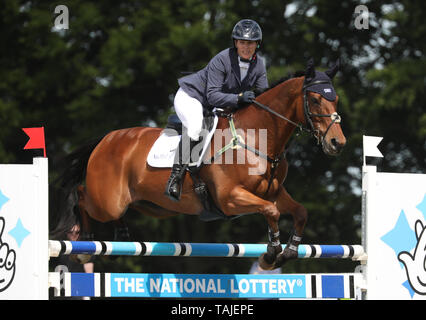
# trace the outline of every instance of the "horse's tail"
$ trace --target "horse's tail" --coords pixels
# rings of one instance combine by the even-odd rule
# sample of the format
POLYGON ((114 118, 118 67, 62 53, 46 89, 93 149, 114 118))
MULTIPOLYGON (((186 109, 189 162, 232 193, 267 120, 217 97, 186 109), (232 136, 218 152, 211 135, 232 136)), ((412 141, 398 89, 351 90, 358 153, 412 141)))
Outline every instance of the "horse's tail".
POLYGON ((49 188, 50 197, 49 198, 49 207, 50 216, 49 220, 50 234, 50 238, 61 240, 66 239, 66 233, 70 231, 73 226, 77 224, 81 225, 81 219, 78 207, 78 200, 77 187, 83 183, 85 179, 86 171, 89 158, 94 149, 103 138, 98 138, 80 147, 57 162, 62 169, 61 175, 53 181, 49 188))

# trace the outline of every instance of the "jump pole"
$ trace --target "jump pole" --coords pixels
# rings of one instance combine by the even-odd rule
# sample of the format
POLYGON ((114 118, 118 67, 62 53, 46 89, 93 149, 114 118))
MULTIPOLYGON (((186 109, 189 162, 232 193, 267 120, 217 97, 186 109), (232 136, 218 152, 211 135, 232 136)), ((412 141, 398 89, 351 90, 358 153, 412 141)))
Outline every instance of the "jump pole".
MULTIPOLYGON (((50 257, 57 257, 61 255, 79 254, 98 255, 141 256, 173 256, 196 257, 214 257, 255 258, 260 257, 267 249, 267 244, 245 244, 223 243, 178 243, 156 242, 124 242, 102 241, 55 241, 49 240, 49 253, 50 257)), ((360 245, 312 245, 300 244, 298 250, 298 258, 336 258, 357 260, 361 260, 365 259, 364 248, 360 245)), ((283 251, 286 246, 282 245, 283 251)))

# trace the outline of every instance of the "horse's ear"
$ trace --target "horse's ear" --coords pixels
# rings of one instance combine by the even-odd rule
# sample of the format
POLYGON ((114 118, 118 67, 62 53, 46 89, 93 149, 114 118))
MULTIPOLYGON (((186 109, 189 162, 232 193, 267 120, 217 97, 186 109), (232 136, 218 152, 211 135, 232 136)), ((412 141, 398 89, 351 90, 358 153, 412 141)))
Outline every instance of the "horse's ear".
POLYGON ((316 76, 315 75, 314 59, 310 58, 307 63, 307 66, 305 74, 305 78, 308 79, 312 79, 316 76))
POLYGON ((337 59, 334 65, 329 70, 325 71, 325 72, 330 79, 332 79, 336 74, 339 69, 340 65, 340 59, 337 59))

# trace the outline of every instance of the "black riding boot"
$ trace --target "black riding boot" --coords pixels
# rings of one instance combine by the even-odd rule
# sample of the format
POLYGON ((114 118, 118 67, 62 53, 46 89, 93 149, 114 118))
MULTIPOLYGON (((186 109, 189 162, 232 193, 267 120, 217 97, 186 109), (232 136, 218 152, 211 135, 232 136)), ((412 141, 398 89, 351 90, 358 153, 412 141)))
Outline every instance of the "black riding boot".
POLYGON ((192 147, 198 142, 183 136, 178 146, 175 157, 174 164, 172 168, 170 176, 166 186, 166 189, 164 194, 168 196, 171 200, 176 201, 180 200, 183 178, 185 174, 187 168, 190 161, 190 158, 192 147), (188 139, 189 143, 183 145, 183 139, 188 139))
POLYGON ((168 181, 166 186, 165 195, 167 195, 170 199, 174 201, 178 201, 180 200, 181 192, 181 182, 182 178, 185 173, 187 165, 183 165, 179 163, 173 165, 171 173, 168 181))

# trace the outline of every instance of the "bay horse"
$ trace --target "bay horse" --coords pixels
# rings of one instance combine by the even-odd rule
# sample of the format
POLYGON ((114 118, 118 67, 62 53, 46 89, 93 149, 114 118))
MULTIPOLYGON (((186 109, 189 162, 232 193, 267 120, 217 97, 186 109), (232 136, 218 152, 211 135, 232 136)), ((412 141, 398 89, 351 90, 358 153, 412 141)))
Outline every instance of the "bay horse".
MULTIPOLYGON (((250 213, 260 213, 267 219, 269 240, 267 251, 259 259, 262 269, 271 269, 280 266, 288 259, 297 258, 297 248, 300 242, 307 219, 307 210, 290 196, 283 185, 289 167, 284 155, 286 146, 296 128, 310 132, 322 146, 323 151, 329 155, 338 155, 347 141, 340 126, 340 118, 336 111, 338 100, 337 94, 334 101, 329 101, 322 94, 308 90, 324 83, 333 89, 331 82, 338 69, 338 63, 325 72, 315 71, 312 59, 308 62, 304 76, 291 78, 272 87, 257 96, 253 103, 234 112, 233 117, 235 128, 244 129, 267 130, 266 167, 264 171, 256 175, 247 173, 253 161, 242 164, 211 163, 207 165, 203 165, 199 172, 200 177, 206 184, 209 192, 216 206, 228 217, 250 213), (278 225, 280 214, 291 214, 293 218, 293 229, 286 247, 282 250, 278 225)), ((147 163, 148 153, 163 129, 150 127, 135 127, 113 131, 104 136, 101 140, 86 148, 70 155, 74 161, 64 176, 63 185, 69 185, 71 213, 65 211, 60 219, 71 221, 69 215, 77 215, 84 231, 90 230, 89 217, 100 222, 120 221, 127 209, 132 208, 143 214, 154 217, 163 218, 180 214, 199 215, 203 208, 193 189, 192 181, 188 174, 183 183, 181 200, 177 202, 171 200, 163 193, 171 169, 150 167, 147 163)), ((229 124, 226 118, 220 118, 216 130, 228 128, 229 124)), ((252 150, 247 152, 246 157, 260 157, 261 155, 252 150)), ((260 137, 256 136, 256 148, 259 148, 260 137)), ((209 148, 213 148, 215 137, 214 135, 209 148)))

